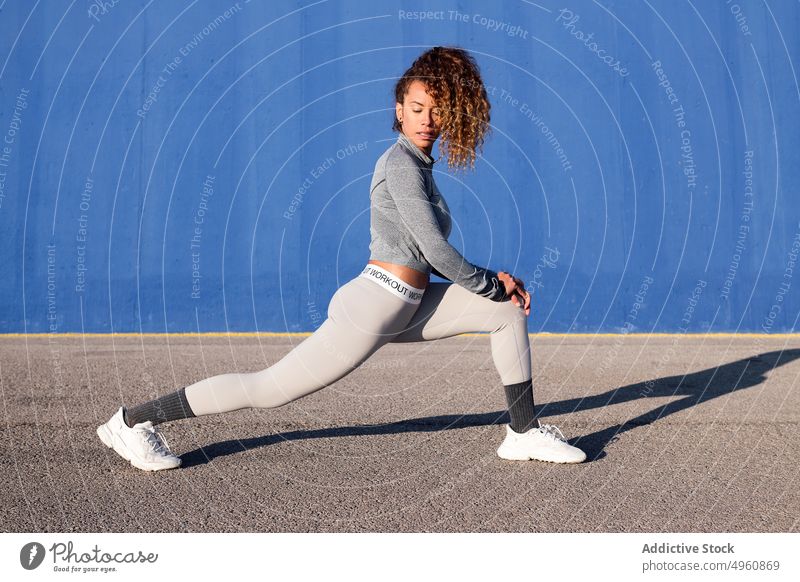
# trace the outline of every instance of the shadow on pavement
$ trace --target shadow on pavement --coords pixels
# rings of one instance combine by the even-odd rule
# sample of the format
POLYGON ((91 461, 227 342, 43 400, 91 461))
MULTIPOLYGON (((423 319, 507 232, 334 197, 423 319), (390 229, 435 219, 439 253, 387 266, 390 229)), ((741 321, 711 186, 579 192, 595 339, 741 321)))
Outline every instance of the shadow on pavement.
POLYGON ((615 440, 619 434, 643 425, 647 425, 667 416, 719 397, 760 384, 767 379, 766 373, 781 365, 786 364, 800 357, 800 348, 763 353, 759 355, 689 374, 672 376, 628 385, 600 394, 578 399, 570 399, 542 406, 540 414, 566 414, 574 411, 587 410, 650 397, 683 397, 662 405, 624 422, 578 438, 570 442, 586 451, 588 461, 597 459, 607 444, 615 440))
MULTIPOLYGON (((583 449, 587 455, 587 461, 599 459, 606 455, 602 450, 620 434, 713 399, 760 384, 767 379, 766 373, 800 357, 800 348, 778 351, 773 351, 689 374, 665 377, 619 387, 601 394, 539 405, 537 411, 540 418, 586 410, 652 397, 682 397, 620 423, 581 437, 569 439, 570 443, 583 449)), ((215 443, 181 455, 183 468, 204 464, 214 458, 287 441, 306 439, 438 431, 509 423, 506 410, 477 414, 432 416, 377 425, 363 425, 321 429, 289 431, 273 435, 215 443)))

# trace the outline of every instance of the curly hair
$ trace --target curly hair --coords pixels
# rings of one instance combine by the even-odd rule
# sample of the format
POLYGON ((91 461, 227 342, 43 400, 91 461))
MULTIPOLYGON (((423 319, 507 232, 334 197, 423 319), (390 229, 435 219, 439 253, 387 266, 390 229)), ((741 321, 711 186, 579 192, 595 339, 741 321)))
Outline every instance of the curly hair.
MULTIPOLYGON (((426 90, 440 110, 440 152, 447 158, 449 169, 474 169, 476 152, 482 149, 485 135, 490 131, 490 103, 475 59, 462 48, 436 46, 420 55, 406 71, 395 85, 395 98, 398 103, 403 103, 410 84, 417 79, 426 85, 426 90)), ((401 125, 395 116, 392 130, 402 131, 401 125)))

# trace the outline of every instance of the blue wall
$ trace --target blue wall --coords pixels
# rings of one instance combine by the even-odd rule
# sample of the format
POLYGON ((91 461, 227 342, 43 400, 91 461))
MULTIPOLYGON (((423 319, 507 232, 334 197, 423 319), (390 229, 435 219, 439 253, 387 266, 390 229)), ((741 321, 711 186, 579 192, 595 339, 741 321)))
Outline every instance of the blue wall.
POLYGON ((800 119, 800 6, 796 2, 718 1, 421 2, 305 2, 80 2, 5 2, 0 13, 0 262, 0 332, 308 331, 317 327, 336 288, 357 274, 369 257, 369 185, 376 158, 397 138, 391 131, 393 83, 420 52, 435 44, 455 44, 470 50, 478 60, 491 95, 493 128, 475 173, 454 176, 441 164, 436 179, 454 214, 452 242, 472 262, 495 269, 507 268, 528 282, 535 295, 530 331, 622 332, 793 331, 800 313, 800 275, 794 262, 800 249, 798 184, 800 119), (414 10, 432 10, 423 21, 414 10))

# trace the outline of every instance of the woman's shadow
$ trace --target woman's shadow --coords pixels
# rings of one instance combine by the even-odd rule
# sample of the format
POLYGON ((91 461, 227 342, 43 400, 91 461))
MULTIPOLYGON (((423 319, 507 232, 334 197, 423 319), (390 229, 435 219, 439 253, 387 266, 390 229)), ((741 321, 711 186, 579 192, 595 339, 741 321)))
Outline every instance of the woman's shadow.
MULTIPOLYGON (((767 373, 800 357, 800 348, 769 352, 689 374, 664 377, 619 387, 601 394, 549 403, 539 407, 538 416, 543 419, 547 416, 572 413, 652 397, 681 397, 627 420, 593 433, 572 439, 568 442, 584 449, 589 460, 595 460, 605 455, 603 449, 621 433, 648 424, 704 402, 760 384, 767 379, 767 373)), ((431 416, 378 425, 363 425, 307 430, 289 431, 272 435, 219 442, 190 451, 181 456, 183 468, 207 463, 214 458, 287 441, 305 439, 437 431, 508 423, 507 410, 479 414, 431 416)))

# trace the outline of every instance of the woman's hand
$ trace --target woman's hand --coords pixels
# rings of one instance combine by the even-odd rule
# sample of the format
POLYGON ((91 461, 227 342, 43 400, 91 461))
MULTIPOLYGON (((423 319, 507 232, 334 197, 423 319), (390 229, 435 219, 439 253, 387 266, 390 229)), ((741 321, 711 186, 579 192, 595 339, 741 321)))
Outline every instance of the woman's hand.
POLYGON ((500 271, 497 276, 505 286, 506 293, 514 304, 524 308, 526 315, 530 314, 530 293, 524 289, 524 282, 520 279, 504 271, 500 271))

